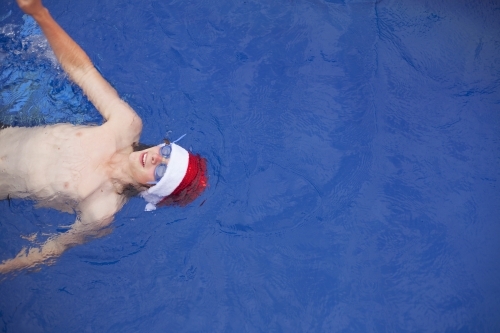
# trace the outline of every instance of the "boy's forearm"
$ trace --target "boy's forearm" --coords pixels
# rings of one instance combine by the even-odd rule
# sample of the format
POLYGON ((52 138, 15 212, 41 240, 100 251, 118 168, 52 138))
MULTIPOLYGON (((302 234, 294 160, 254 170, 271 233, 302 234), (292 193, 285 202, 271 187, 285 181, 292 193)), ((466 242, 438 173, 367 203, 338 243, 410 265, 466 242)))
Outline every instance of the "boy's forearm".
MULTIPOLYGON (((88 56, 85 52, 59 25, 52 17, 49 12, 43 5, 41 0, 16 0, 20 8, 27 14, 33 17, 42 30, 48 41, 57 59, 72 81, 79 86, 87 97, 106 120, 110 120, 114 116, 118 124, 115 129, 121 139, 123 132, 130 132, 130 137, 133 141, 137 140, 142 128, 142 123, 133 109, 126 103, 121 100, 117 92, 109 83, 97 70, 88 56), (134 123, 134 127, 129 125, 134 123), (124 128, 121 122, 125 124, 124 128)), ((129 138, 129 133, 123 137, 129 138)))
POLYGON ((66 33, 52 17, 46 8, 42 8, 32 15, 36 22, 38 23, 47 39, 59 62, 73 81, 78 84, 79 79, 88 71, 94 67, 90 59, 83 49, 66 33))

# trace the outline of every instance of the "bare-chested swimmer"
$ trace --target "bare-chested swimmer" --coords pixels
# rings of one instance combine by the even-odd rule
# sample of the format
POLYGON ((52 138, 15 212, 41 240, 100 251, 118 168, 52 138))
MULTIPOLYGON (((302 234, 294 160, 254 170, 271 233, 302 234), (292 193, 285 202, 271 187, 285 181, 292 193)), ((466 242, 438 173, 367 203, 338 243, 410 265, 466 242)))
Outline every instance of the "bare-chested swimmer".
POLYGON ((153 210, 158 205, 176 204, 184 205, 194 200, 207 187, 206 161, 198 155, 194 155, 174 143, 168 143, 141 150, 137 149, 142 127, 142 121, 133 109, 119 97, 116 91, 98 72, 86 54, 53 19, 40 0, 16 0, 21 9, 36 20, 49 42, 58 60, 73 82, 80 86, 85 94, 105 119, 102 126, 77 126, 66 124, 30 128, 10 127, 0 130, 0 199, 23 198, 34 200, 40 205, 77 213, 77 218, 70 230, 50 238, 39 248, 24 249, 14 258, 0 263, 0 273, 33 267, 49 259, 54 259, 72 246, 83 243, 88 237, 97 237, 107 234, 107 227, 132 193, 141 195, 147 202, 146 210, 153 210))

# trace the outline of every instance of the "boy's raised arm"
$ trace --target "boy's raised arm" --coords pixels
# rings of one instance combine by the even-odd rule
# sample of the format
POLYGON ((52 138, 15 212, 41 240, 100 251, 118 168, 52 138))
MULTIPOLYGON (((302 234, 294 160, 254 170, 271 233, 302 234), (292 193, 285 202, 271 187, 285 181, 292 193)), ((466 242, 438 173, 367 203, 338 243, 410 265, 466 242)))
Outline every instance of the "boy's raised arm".
POLYGON ((121 100, 117 92, 99 73, 86 53, 59 25, 52 17, 47 8, 45 8, 40 0, 17 0, 19 7, 27 14, 32 16, 41 28, 62 67, 67 73, 72 81, 79 85, 90 100, 106 120, 112 120, 117 123, 113 127, 117 132, 127 130, 129 135, 138 136, 142 129, 142 122, 136 113, 128 104, 121 100))

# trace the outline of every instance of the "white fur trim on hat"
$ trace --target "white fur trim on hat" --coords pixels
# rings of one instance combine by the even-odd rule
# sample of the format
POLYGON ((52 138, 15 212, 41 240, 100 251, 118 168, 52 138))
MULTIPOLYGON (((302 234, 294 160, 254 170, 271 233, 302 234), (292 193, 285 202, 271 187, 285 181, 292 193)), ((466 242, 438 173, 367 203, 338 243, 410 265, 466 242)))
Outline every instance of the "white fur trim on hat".
MULTIPOLYGON (((162 200, 165 197, 169 195, 179 186, 187 172, 189 160, 189 155, 188 151, 176 144, 172 143, 171 145, 172 149, 166 172, 159 182, 147 190, 142 192, 141 195, 148 203, 145 209, 147 211, 156 210, 156 204, 162 200)), ((161 147, 166 144, 162 144, 158 146, 161 147)))

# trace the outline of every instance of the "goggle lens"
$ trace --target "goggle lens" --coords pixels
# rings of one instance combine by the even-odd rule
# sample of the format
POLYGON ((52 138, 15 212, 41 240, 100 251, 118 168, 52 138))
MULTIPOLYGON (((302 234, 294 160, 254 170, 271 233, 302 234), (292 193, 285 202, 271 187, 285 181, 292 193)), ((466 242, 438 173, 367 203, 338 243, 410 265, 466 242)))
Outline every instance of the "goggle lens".
MULTIPOLYGON (((155 181, 158 182, 165 175, 167 168, 167 164, 163 163, 156 166, 154 175, 155 177, 155 181)), ((165 145, 160 148, 160 154, 165 158, 170 158, 170 157, 172 150, 171 145, 165 145)))
POLYGON ((171 152, 172 150, 171 145, 165 145, 160 148, 160 153, 163 157, 168 158, 170 158, 171 152))
POLYGON ((167 165, 165 164, 160 164, 156 166, 154 174, 155 178, 156 183, 157 182, 163 177, 166 172, 167 168, 167 165))

